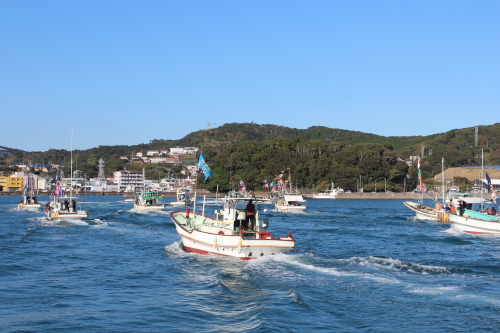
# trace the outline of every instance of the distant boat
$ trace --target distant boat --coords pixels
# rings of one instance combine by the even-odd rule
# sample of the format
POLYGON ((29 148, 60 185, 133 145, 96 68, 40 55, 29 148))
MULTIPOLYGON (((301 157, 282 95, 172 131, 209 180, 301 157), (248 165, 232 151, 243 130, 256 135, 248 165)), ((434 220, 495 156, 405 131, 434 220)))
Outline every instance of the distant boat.
POLYGON ((134 205, 134 209, 141 211, 153 211, 162 210, 165 208, 164 204, 159 204, 158 201, 162 199, 162 198, 157 191, 143 191, 136 194, 136 197, 134 205))
POLYGON ((19 202, 18 207, 22 209, 39 209, 42 205, 42 203, 38 202, 38 200, 37 196, 34 191, 34 189, 33 178, 31 174, 27 174, 29 175, 25 176, 24 183, 24 191, 23 196, 21 201, 19 202))
POLYGON ((301 204, 306 201, 303 196, 295 192, 292 186, 291 169, 287 167, 288 173, 288 179, 286 182, 288 186, 283 182, 283 178, 284 170, 280 175, 275 178, 278 184, 278 190, 275 194, 275 207, 276 211, 281 212, 295 212, 302 211, 306 209, 306 205, 301 204))
POLYGON ((192 191, 188 188, 182 187, 184 188, 178 188, 176 194, 176 201, 172 201, 169 205, 176 207, 183 207, 192 205, 191 192, 192 191))
POLYGON ((343 189, 339 187, 335 188, 334 185, 333 181, 331 184, 331 189, 321 193, 315 194, 312 195, 312 198, 315 199, 336 199, 337 194, 341 193, 345 193, 343 189))
POLYGON ((48 220, 57 221, 70 219, 81 219, 88 218, 89 215, 87 210, 82 209, 78 196, 78 190, 74 188, 73 179, 73 175, 72 140, 71 141, 71 173, 69 194, 64 192, 69 192, 61 189, 58 177, 60 173, 56 173, 56 188, 52 199, 45 205, 44 210, 48 220))
POLYGON ((205 206, 202 206, 202 215, 189 210, 170 213, 170 217, 176 226, 176 230, 181 237, 183 246, 186 251, 201 254, 213 254, 236 257, 245 260, 274 255, 295 250, 295 240, 289 232, 287 236, 273 237, 267 230, 269 223, 267 219, 260 219, 261 206, 259 201, 254 201, 254 218, 248 221, 246 209, 251 198, 228 198, 219 199, 223 202, 221 209, 216 209, 213 218, 204 215, 205 206))
POLYGON ((279 198, 276 202, 275 205, 275 209, 280 212, 293 212, 302 211, 306 209, 306 205, 301 204, 306 201, 304 199, 301 195, 293 194, 295 195, 289 194, 285 194, 284 196, 279 198))

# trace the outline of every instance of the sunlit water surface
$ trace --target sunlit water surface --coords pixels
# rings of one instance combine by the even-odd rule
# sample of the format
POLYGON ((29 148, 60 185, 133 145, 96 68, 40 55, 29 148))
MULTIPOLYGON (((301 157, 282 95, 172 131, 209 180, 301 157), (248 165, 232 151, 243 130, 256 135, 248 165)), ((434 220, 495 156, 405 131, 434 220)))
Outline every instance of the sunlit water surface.
MULTIPOLYGON (((205 256, 183 252, 173 224, 169 218, 170 206, 160 212, 138 213, 120 196, 89 196, 86 201, 91 218, 73 223, 55 223, 44 220, 42 211, 20 211, 15 208, 20 197, 0 197, 0 332, 351 332, 500 332, 500 236, 473 236, 454 231, 449 225, 414 220, 401 201, 364 201, 308 200, 306 212, 299 213, 276 213, 267 205, 271 234, 278 236, 291 231, 296 239, 296 252, 249 261, 211 255, 205 256)), ((214 207, 207 207, 208 215, 212 215, 214 207)))

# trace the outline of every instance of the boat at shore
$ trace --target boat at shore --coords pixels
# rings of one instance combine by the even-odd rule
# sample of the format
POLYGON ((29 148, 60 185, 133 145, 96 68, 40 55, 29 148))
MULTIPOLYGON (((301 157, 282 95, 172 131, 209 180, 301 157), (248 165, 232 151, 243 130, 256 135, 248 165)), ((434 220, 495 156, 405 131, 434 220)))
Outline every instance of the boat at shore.
POLYGON ((221 198, 222 208, 215 210, 213 218, 204 215, 205 206, 203 206, 201 214, 195 213, 196 205, 192 213, 189 208, 185 211, 170 212, 170 218, 174 223, 177 231, 181 238, 183 246, 186 251, 201 254, 213 254, 236 257, 245 260, 274 255, 295 250, 295 240, 291 233, 285 236, 275 238, 267 230, 270 222, 266 219, 260 219, 261 205, 259 201, 252 202, 252 198, 221 198), (246 215, 253 210, 253 217, 246 215), (254 204, 253 208, 249 209, 249 203, 254 204))
POLYGON ((158 201, 162 199, 162 198, 157 191, 146 191, 142 192, 137 192, 134 205, 134 209, 138 211, 154 211, 163 210, 166 206, 163 204, 159 204, 158 201))
POLYGON ((324 192, 319 193, 315 194, 312 195, 311 198, 316 199, 336 199, 338 193, 344 193, 343 189, 339 187, 335 188, 334 185, 333 181, 331 184, 331 189, 324 192))

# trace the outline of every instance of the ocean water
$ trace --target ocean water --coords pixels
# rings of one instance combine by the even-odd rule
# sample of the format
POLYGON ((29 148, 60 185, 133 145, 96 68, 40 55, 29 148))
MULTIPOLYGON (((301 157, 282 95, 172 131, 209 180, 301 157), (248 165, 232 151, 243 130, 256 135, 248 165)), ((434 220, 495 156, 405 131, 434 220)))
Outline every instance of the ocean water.
MULTIPOLYGON (((173 208, 151 213, 138 213, 119 196, 89 196, 86 203, 91 218, 73 223, 55 223, 44 220, 42 211, 20 211, 15 208, 21 197, 0 197, 0 332, 407 332, 500 332, 500 236, 463 234, 444 224, 413 220, 412 212, 404 207, 401 201, 363 201, 307 200, 308 209, 302 213, 276 213, 271 205, 265 214, 270 222, 269 231, 277 236, 292 232, 296 240, 296 252, 246 262, 239 259, 187 253, 182 250, 179 237, 168 215, 173 208)), ((214 207, 206 209, 210 216, 214 207)))

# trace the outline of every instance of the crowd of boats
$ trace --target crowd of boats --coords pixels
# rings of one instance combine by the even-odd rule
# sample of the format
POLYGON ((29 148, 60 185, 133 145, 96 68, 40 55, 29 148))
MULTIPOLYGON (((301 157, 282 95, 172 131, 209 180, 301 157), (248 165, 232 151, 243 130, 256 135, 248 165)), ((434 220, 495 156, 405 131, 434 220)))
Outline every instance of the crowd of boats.
MULTIPOLYGON (((290 232, 283 236, 274 237, 268 230, 269 220, 261 217, 262 213, 266 212, 265 205, 273 205, 276 212, 303 212, 307 207, 301 194, 284 191, 270 193, 266 196, 258 199, 246 191, 232 192, 221 198, 197 200, 196 195, 190 188, 178 188, 175 199, 169 203, 174 208, 182 208, 169 214, 182 241, 184 249, 188 251, 203 254, 215 253, 221 255, 237 257, 246 260, 291 251, 295 249, 295 240, 290 232), (212 216, 205 215, 205 208, 210 205, 219 205, 212 216)), ((469 233, 500 233, 500 217, 497 212, 497 192, 493 192, 492 198, 487 200, 474 196, 462 194, 451 195, 432 206, 424 204, 424 200, 403 202, 405 206, 414 212, 417 220, 426 220, 450 223, 457 229, 469 233)), ((46 218, 51 221, 61 221, 73 219, 84 219, 89 217, 88 210, 82 209, 77 190, 63 191, 57 186, 54 195, 43 205, 33 192, 26 191, 18 205, 19 209, 39 209, 43 207, 46 218)), ((157 192, 146 188, 132 198, 135 210, 143 212, 165 210, 165 204, 161 202, 162 196, 157 192)), ((334 199, 335 195, 326 194, 314 197, 318 199, 330 198, 334 199)), ((339 189, 335 189, 332 184, 332 193, 338 193, 339 189)))
MULTIPOLYGON (((266 211, 263 205, 273 205, 276 211, 283 212, 302 211, 306 209, 302 195, 294 193, 277 193, 271 197, 257 198, 244 191, 238 192, 234 191, 222 198, 209 199, 205 198, 197 203, 196 194, 189 188, 178 188, 176 198, 169 204, 174 208, 183 208, 183 210, 170 212, 170 216, 182 241, 184 249, 188 251, 203 254, 213 253, 223 255, 236 257, 246 260, 295 250, 295 240, 290 232, 283 236, 274 237, 268 230, 269 220, 261 217, 262 213, 266 211), (210 205, 218 205, 213 217, 205 215, 205 207, 210 205)), ((74 219, 84 219, 89 217, 89 212, 81 207, 78 192, 73 190, 65 191, 57 187, 53 195, 47 203, 42 204, 34 193, 26 191, 18 205, 19 209, 39 209, 43 207, 46 218, 50 221, 58 222, 74 219)), ((162 196, 156 191, 144 189, 136 194, 132 200, 135 210, 143 212, 165 210, 165 204, 161 202, 162 196)))

